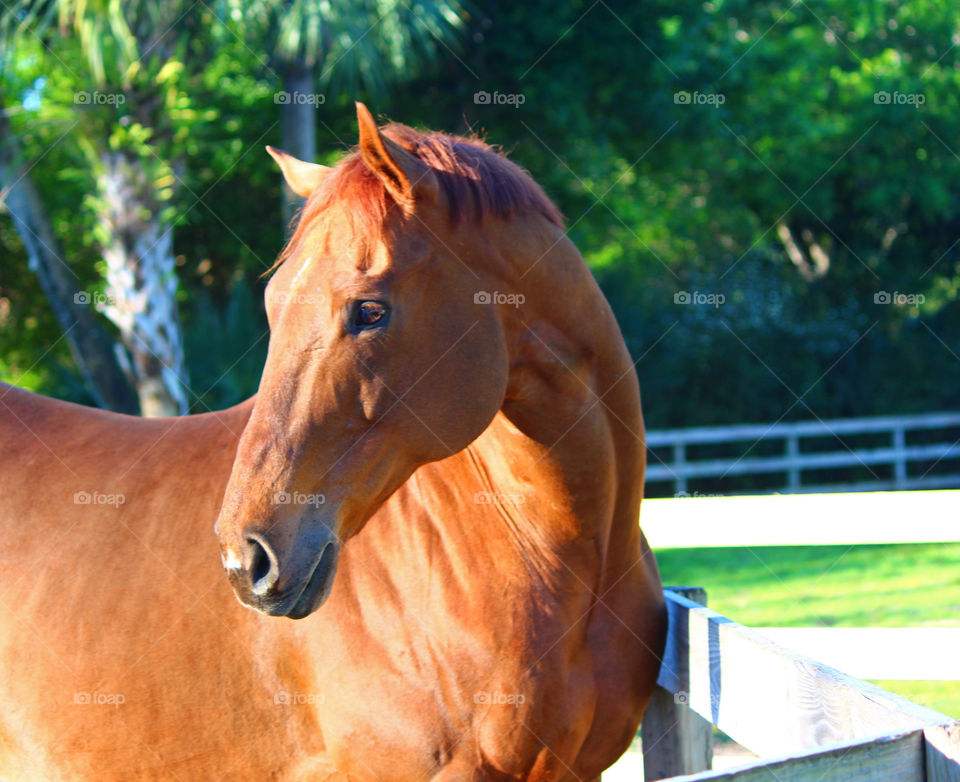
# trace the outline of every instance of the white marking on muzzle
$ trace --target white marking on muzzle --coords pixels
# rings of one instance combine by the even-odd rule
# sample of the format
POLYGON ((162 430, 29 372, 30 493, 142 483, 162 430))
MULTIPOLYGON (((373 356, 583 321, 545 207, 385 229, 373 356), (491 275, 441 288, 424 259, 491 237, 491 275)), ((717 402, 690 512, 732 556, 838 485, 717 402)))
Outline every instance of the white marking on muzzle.
POLYGON ((239 557, 234 552, 232 549, 227 549, 226 557, 221 552, 221 560, 224 568, 228 570, 237 570, 242 567, 242 563, 239 557))

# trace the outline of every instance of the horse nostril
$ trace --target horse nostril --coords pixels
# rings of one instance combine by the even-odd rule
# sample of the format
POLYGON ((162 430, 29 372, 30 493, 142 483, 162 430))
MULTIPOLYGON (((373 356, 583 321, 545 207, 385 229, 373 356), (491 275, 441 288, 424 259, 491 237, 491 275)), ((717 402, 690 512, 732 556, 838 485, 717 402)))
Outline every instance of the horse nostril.
POLYGON ((260 581, 269 574, 270 564, 269 558, 262 546, 255 541, 251 541, 251 545, 253 549, 253 558, 251 570, 252 579, 255 583, 260 581))
POLYGON ((249 571, 254 594, 261 595, 269 591, 277 582, 279 574, 279 568, 276 556, 266 541, 259 536, 251 535, 245 539, 250 547, 249 571))

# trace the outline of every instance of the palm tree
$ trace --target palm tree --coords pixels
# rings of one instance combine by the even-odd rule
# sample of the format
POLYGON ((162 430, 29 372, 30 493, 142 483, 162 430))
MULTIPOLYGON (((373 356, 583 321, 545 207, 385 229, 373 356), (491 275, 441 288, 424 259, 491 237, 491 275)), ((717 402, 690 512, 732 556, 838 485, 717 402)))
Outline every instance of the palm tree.
POLYGON ((85 121, 78 126, 78 141, 96 178, 96 194, 90 201, 97 213, 97 237, 104 260, 105 296, 96 306, 117 327, 123 348, 118 357, 137 393, 141 413, 150 417, 187 413, 187 384, 177 304, 177 281, 172 240, 173 223, 170 202, 176 190, 177 159, 171 159, 169 100, 191 21, 183 12, 189 7, 176 1, 129 0, 121 4, 110 0, 22 0, 5 6, 0 18, 6 42, 15 48, 20 35, 45 35, 54 29, 78 41, 86 62, 88 83, 78 84, 75 101, 85 121))
POLYGON ((188 77, 201 71, 217 50, 211 28, 228 29, 245 38, 251 50, 263 52, 282 89, 278 93, 284 147, 300 159, 313 161, 316 151, 316 107, 323 98, 314 89, 355 89, 358 85, 377 95, 392 80, 412 76, 421 64, 453 44, 467 14, 457 0, 408 4, 408 0, 219 0, 209 4, 175 0, 14 0, 0 7, 0 31, 11 48, 24 33, 44 34, 55 29, 79 42, 89 72, 90 90, 106 90, 115 97, 112 107, 85 106, 89 118, 79 140, 96 178, 96 195, 88 200, 97 213, 97 238, 104 260, 106 299, 99 309, 118 329, 123 350, 119 355, 137 393, 143 415, 172 415, 186 412, 188 391, 178 310, 173 236, 175 203, 185 166, 181 141, 174 136, 173 106, 181 113, 188 77))
MULTIPOLYGON (((424 65, 455 46, 469 16, 464 5, 456 0, 424 1, 412 0, 227 0, 233 21, 252 48, 265 48, 268 64, 278 78, 281 88, 274 98, 280 106, 283 149, 303 161, 314 162, 316 155, 317 109, 324 101, 326 91, 338 90, 353 94, 358 87, 376 97, 382 97, 389 83, 414 77, 424 65)), ((285 189, 285 221, 288 225, 290 205, 297 198, 285 189)))
POLYGON ((2 93, 0 93, 0 186, 3 201, 22 240, 27 253, 29 267, 34 271, 58 321, 75 362, 98 406, 134 415, 140 408, 115 355, 115 344, 99 326, 82 296, 78 296, 76 277, 65 263, 63 254, 40 195, 22 158, 20 146, 7 117, 2 93))

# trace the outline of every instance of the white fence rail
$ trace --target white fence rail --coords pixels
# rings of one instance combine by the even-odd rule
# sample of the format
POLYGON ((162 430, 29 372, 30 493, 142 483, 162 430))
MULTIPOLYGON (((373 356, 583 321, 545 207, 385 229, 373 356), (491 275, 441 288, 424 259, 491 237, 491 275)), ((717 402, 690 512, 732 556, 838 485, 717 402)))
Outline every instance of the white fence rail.
POLYGON ((830 627, 757 627, 754 631, 770 639, 776 644, 822 662, 838 670, 861 679, 917 681, 960 681, 960 627, 872 627, 864 628, 830 627))
POLYGON ((960 542, 960 491, 954 490, 711 497, 645 499, 641 504, 640 523, 653 549, 746 546, 843 545, 960 542))
POLYGON ((922 415, 692 428, 648 431, 647 447, 655 452, 649 460, 646 478, 648 483, 669 482, 678 494, 688 492, 692 479, 735 478, 752 475, 783 474, 783 485, 770 490, 791 492, 858 491, 919 488, 960 487, 960 464, 951 472, 931 472, 929 466, 922 474, 918 468, 948 460, 960 460, 960 411, 922 415), (860 468, 872 473, 868 479, 829 484, 806 481, 804 474, 809 470, 860 468), (698 446, 743 443, 743 454, 728 458, 698 458, 692 453, 698 446), (886 435, 887 444, 873 447, 850 447, 843 438, 871 435, 886 435), (782 442, 781 455, 752 456, 759 443, 782 442), (840 446, 830 450, 816 449, 810 441, 817 438, 839 440, 840 446), (917 442, 920 436, 930 440, 931 432, 936 442, 917 442), (875 473, 874 467, 885 468, 882 475, 875 473))
MULTIPOLYGON (((960 490, 929 491, 682 498, 645 500, 641 507, 641 526, 653 549, 745 546, 755 549, 767 546, 861 545, 960 542, 960 490)), ((960 681, 960 627, 872 628, 820 627, 801 628, 768 627, 753 629, 778 643, 861 679, 960 681)))
MULTIPOLYGON (((643 721, 644 774, 647 781, 678 775, 685 782, 879 782, 960 782, 960 722, 867 683, 861 679, 960 681, 960 627, 876 628, 747 628, 706 608, 703 589, 672 587, 665 590, 669 619, 668 638, 656 691, 643 721), (712 770, 712 724, 761 758, 739 769, 712 770)), ((685 498, 643 501, 640 522, 654 549, 674 547, 912 543, 960 541, 960 491, 915 491, 823 495, 685 498)))
POLYGON ((665 591, 669 620, 669 630, 656 692, 644 717, 643 733, 645 779, 650 781, 682 774, 684 782, 713 780, 731 782, 849 782, 956 782, 960 781, 960 722, 897 696, 782 646, 702 605, 703 590, 672 587, 665 591), (711 771, 711 725, 716 725, 743 746, 762 759, 737 770, 711 771))

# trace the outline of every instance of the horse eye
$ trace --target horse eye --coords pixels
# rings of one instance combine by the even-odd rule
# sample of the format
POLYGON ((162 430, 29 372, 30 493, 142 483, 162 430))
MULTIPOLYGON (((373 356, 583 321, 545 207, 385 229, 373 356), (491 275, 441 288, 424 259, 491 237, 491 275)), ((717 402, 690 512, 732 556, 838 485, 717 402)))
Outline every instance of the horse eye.
POLYGON ((375 325, 383 320, 387 312, 386 306, 380 302, 370 301, 363 301, 356 307, 354 318, 354 325, 360 327, 366 327, 375 325))

